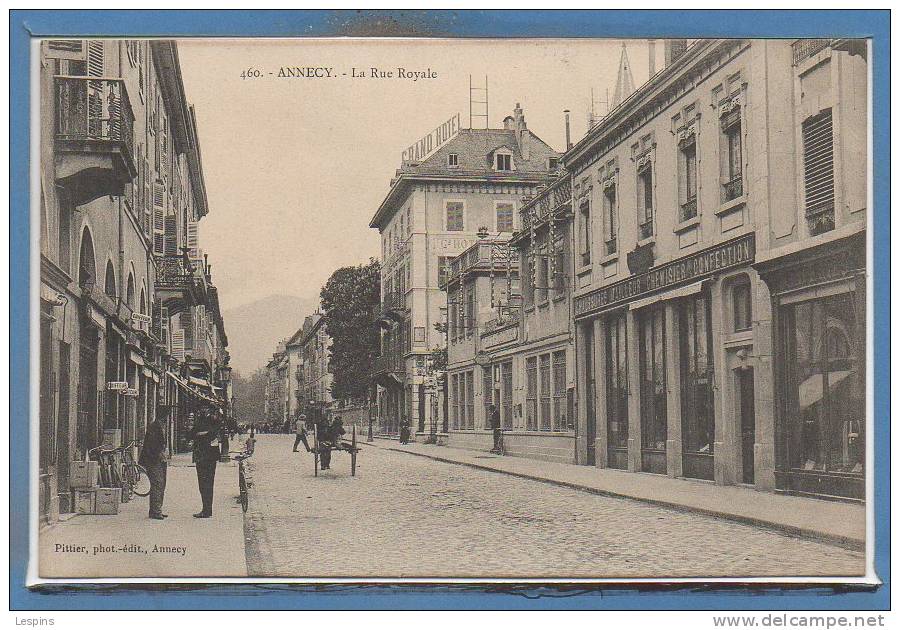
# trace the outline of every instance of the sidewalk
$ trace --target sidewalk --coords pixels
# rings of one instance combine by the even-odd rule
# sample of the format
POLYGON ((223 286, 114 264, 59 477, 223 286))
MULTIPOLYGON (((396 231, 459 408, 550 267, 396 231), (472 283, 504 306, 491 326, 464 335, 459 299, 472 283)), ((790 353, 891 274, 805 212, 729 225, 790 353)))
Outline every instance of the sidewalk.
POLYGON ((518 457, 498 456, 486 452, 417 443, 400 445, 395 441, 377 438, 374 443, 361 443, 385 449, 471 467, 564 486, 613 497, 633 499, 679 510, 695 512, 820 540, 858 551, 865 550, 866 508, 861 505, 757 491, 747 487, 715 485, 709 482, 671 478, 659 475, 540 461, 518 457))
POLYGON ((121 504, 119 515, 77 515, 42 530, 39 535, 40 562, 39 573, 41 577, 241 577, 247 575, 243 527, 243 514, 236 498, 238 494, 238 470, 236 462, 218 463, 215 481, 214 516, 209 519, 196 519, 191 515, 201 509, 195 469, 188 454, 176 456, 169 462, 166 493, 163 511, 169 515, 164 521, 148 519, 148 498, 134 496, 130 502, 121 504))

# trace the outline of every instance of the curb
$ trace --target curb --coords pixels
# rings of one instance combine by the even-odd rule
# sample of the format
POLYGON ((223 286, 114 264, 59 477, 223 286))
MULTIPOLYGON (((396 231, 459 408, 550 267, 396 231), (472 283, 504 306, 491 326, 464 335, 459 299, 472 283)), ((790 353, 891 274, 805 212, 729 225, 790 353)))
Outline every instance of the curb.
POLYGON ((382 446, 377 443, 362 443, 383 449, 433 460, 511 476, 573 489, 601 496, 636 501, 682 512, 694 513, 776 531, 785 534, 821 542, 853 551, 865 552, 865 540, 850 537, 831 534, 808 528, 800 527, 763 519, 703 508, 657 499, 635 496, 596 488, 575 482, 570 482, 542 477, 534 474, 504 470, 481 464, 460 461, 435 455, 420 453, 387 445, 382 446))

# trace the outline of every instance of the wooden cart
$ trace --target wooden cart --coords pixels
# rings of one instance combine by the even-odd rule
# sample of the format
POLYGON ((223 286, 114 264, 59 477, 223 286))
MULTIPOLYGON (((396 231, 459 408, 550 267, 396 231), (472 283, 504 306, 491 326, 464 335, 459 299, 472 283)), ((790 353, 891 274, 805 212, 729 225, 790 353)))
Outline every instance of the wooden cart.
MULTIPOLYGON (((328 445, 332 452, 339 451, 345 451, 350 454, 351 466, 351 475, 355 477, 356 468, 357 454, 360 450, 357 443, 356 425, 352 425, 351 440, 349 441, 342 439, 328 445)), ((314 456, 314 475, 318 476, 320 461, 320 444, 318 436, 318 425, 313 425, 313 441, 312 452, 314 456)))

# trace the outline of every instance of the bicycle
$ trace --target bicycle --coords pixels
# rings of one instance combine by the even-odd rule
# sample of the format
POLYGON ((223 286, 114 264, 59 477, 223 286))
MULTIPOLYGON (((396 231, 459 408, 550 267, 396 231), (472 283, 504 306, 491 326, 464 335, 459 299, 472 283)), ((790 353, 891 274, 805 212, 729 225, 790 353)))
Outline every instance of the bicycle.
POLYGON ((121 448, 123 456, 123 481, 129 488, 131 492, 141 497, 145 497, 150 494, 151 488, 149 476, 145 468, 134 460, 134 447, 140 448, 141 443, 133 441, 126 446, 121 448))
POLYGON ((121 487, 122 483, 117 468, 115 458, 116 448, 108 449, 101 445, 87 451, 86 458, 98 463, 99 471, 99 479, 100 487, 109 488, 121 487))
POLYGON ((238 461, 239 473, 239 494, 242 510, 245 514, 249 507, 249 497, 248 488, 250 484, 247 482, 244 464, 244 460, 252 456, 253 452, 253 441, 248 440, 244 450, 229 453, 236 456, 233 458, 238 461))

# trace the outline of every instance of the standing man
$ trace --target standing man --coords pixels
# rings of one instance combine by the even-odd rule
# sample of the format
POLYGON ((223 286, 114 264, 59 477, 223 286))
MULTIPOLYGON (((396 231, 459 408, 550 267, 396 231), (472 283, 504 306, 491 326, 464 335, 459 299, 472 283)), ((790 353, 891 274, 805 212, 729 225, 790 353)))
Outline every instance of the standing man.
POLYGON ((167 515, 162 512, 167 475, 166 443, 165 425, 170 409, 168 405, 158 403, 156 409, 156 416, 147 427, 138 463, 146 470, 150 482, 149 509, 149 518, 157 520, 165 519, 167 515))
POLYGON ((295 423, 296 438, 293 447, 293 452, 298 452, 297 448, 301 441, 304 445, 307 451, 310 452, 310 448, 308 443, 306 427, 306 415, 301 413, 295 423))
POLYGON ((491 426, 493 430, 493 440, 494 444, 491 453, 502 454, 501 441, 502 437, 500 413, 499 409, 495 404, 491 404, 490 407, 491 426))
POLYGON ((194 424, 190 432, 190 436, 193 441, 192 459, 196 467, 199 490, 201 495, 202 505, 201 512, 192 515, 196 518, 208 518, 212 516, 212 510, 216 467, 219 457, 218 437, 220 429, 217 417, 213 410, 208 406, 203 406, 196 415, 194 424))

